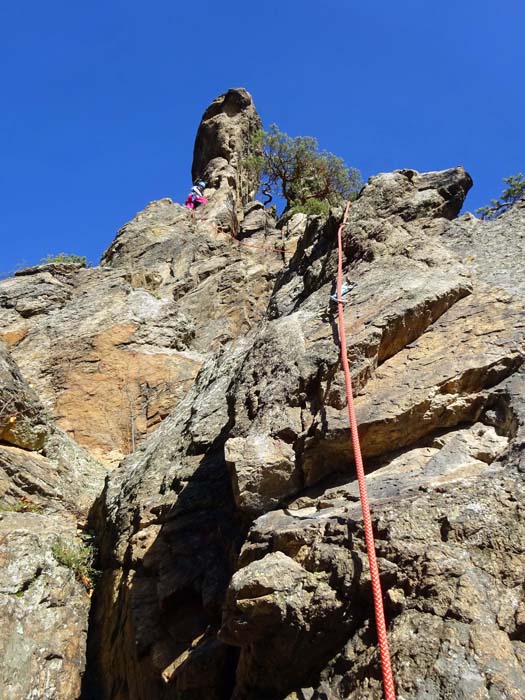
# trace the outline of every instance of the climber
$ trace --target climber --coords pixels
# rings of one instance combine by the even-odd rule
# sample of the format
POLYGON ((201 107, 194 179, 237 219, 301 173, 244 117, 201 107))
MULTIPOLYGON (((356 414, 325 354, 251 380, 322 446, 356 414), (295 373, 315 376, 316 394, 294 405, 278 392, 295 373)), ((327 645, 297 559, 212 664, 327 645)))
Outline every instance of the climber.
POLYGON ((203 196, 203 192, 206 186, 205 182, 199 179, 192 188, 185 202, 185 206, 190 209, 195 209, 202 204, 208 203, 208 199, 203 196))

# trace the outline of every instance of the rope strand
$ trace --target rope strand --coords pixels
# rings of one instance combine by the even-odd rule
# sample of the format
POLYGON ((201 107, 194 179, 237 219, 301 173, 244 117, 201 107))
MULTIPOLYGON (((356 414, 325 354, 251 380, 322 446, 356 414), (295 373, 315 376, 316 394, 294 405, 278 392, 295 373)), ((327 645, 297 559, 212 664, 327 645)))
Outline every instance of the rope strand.
POLYGON ((344 374, 348 413, 351 432, 351 440, 355 461, 363 518, 365 539, 370 571, 378 641, 383 679, 383 687, 385 700, 396 700, 396 696, 389 649, 379 573, 376 556, 374 538, 364 469, 361 452, 354 404, 352 383, 347 354, 347 348, 344 324, 344 304, 342 297, 343 263, 342 238, 342 232, 346 224, 351 202, 347 202, 342 222, 338 230, 338 269, 337 282, 338 328, 342 366, 344 374))

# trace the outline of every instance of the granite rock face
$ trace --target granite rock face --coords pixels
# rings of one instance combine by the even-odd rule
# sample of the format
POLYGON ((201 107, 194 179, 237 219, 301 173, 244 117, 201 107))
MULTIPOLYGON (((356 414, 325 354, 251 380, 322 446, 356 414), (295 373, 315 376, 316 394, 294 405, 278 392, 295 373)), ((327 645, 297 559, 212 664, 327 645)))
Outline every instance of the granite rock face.
POLYGON ((444 243, 455 251, 467 267, 486 282, 503 289, 512 294, 524 297, 525 291, 525 201, 520 201, 497 219, 490 221, 481 221, 471 214, 467 214, 442 227, 440 231, 444 243))
MULTIPOLYGON (((243 205, 257 188, 241 166, 251 135, 261 124, 250 96, 244 90, 232 90, 212 104, 206 112, 195 145, 196 168, 205 170, 210 183, 210 204, 194 213, 168 199, 153 202, 120 230, 97 267, 87 269, 77 264, 48 264, 30 268, 0 283, 0 338, 7 342, 23 373, 63 429, 101 461, 114 466, 156 428, 185 395, 206 357, 231 339, 245 333, 264 315, 275 276, 283 266, 282 255, 271 251, 266 255, 234 242, 231 237, 244 213, 243 205), (232 202, 235 225, 224 221, 227 200, 232 202), (225 162, 232 177, 221 180, 225 162)), ((263 212, 258 219, 253 217, 246 233, 253 245, 273 246, 284 237, 275 227, 275 220, 263 212)), ((263 205, 251 203, 254 213, 263 205)))
MULTIPOLYGON (((283 255, 273 252, 260 256, 260 246, 275 247, 277 239, 292 238, 275 229, 275 219, 256 202, 247 203, 247 213, 254 212, 243 235, 250 243, 240 246, 221 223, 221 198, 232 195, 227 181, 219 180, 208 210, 192 212, 168 199, 154 202, 119 231, 98 267, 88 268, 76 263, 48 263, 23 270, 0 283, 0 517, 2 565, 1 602, 6 621, 0 644, 4 657, 1 694, 16 700, 29 697, 70 698, 79 696, 84 669, 90 598, 85 579, 73 562, 66 566, 53 552, 66 548, 72 555, 82 547, 89 513, 101 491, 107 471, 100 462, 114 467, 124 455, 137 449, 187 393, 204 361, 237 337, 245 335, 263 317, 275 278, 283 265, 283 255), (14 672, 19 658, 29 659, 23 670, 14 672)), ((230 114, 224 125, 215 119, 214 136, 207 136, 207 148, 214 149, 212 138, 229 145, 228 168, 235 178, 234 205, 239 204, 238 220, 244 216, 244 203, 256 185, 240 169, 247 139, 259 123, 251 98, 242 95, 242 115, 230 114)), ((207 174, 224 170, 215 152, 207 174)))
MULTIPOLYGON (((296 243, 295 253, 276 278, 265 318, 207 360, 190 392, 151 438, 110 477, 100 510, 105 571, 97 604, 99 691, 111 698, 353 699, 380 698, 380 675, 372 625, 369 583, 357 489, 351 460, 332 304, 336 266, 335 232, 342 212, 334 211, 329 218, 311 217, 296 243)), ((522 397, 525 326, 523 298, 474 274, 446 242, 471 181, 461 167, 446 172, 421 174, 407 170, 373 177, 352 207, 344 235, 345 277, 356 284, 345 306, 345 324, 376 533, 400 695, 407 699, 519 697, 523 694, 523 524, 521 520, 524 406, 522 397), (489 645, 496 638, 498 652, 495 659, 489 645)))
MULTIPOLYGON (((205 112, 195 143, 193 176, 207 179, 210 204, 191 212, 167 199, 151 203, 120 231, 95 269, 68 264, 37 266, 0 283, 1 348, 0 353, 0 559, 0 600, 7 622, 0 636, 2 693, 17 700, 27 697, 96 700, 379 700, 381 687, 359 498, 352 460, 333 302, 337 259, 336 232, 343 212, 277 221, 275 212, 252 200, 258 185, 243 166, 261 123, 247 91, 234 89, 216 99, 205 112), (92 600, 79 572, 62 564, 56 544, 78 541, 88 515, 100 548, 101 576, 92 600), (106 472, 79 444, 110 465, 122 461, 101 484, 106 472)), ((495 222, 482 222, 469 215, 457 217, 472 181, 462 168, 430 173, 402 170, 372 177, 352 205, 343 236, 345 277, 351 289, 343 312, 399 698, 406 700, 512 700, 525 697, 525 491, 525 294, 522 282, 523 207, 520 203, 495 222)))
POLYGON ((232 89, 215 99, 204 112, 196 137, 192 169, 192 179, 203 178, 207 183, 206 196, 211 195, 211 208, 221 215, 221 222, 232 229, 237 225, 227 219, 239 220, 243 218, 243 208, 253 200, 259 186, 259 180, 255 175, 244 167, 244 161, 254 152, 253 138, 262 127, 262 123, 253 103, 251 95, 243 88, 232 89))
POLYGON ((35 392, 26 384, 17 367, 10 355, 5 344, 0 341, 0 440, 20 448, 30 450, 37 450, 42 448, 50 434, 50 429, 42 407, 35 392))
POLYGON ((79 697, 86 659, 86 641, 90 608, 89 581, 81 579, 72 562, 58 555, 57 550, 72 552, 83 546, 80 536, 85 526, 89 508, 103 485, 106 470, 53 424, 35 393, 26 383, 4 345, 0 344, 0 609, 2 623, 0 630, 0 696, 14 700, 70 698, 79 697))

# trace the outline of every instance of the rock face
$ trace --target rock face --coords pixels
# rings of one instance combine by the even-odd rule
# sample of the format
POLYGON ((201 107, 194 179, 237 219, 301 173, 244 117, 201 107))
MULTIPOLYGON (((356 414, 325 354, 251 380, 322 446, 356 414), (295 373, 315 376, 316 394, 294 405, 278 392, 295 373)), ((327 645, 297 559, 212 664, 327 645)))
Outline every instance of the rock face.
POLYGON ((46 699, 79 697, 86 658, 86 641, 90 608, 89 582, 81 579, 73 561, 59 554, 78 552, 82 545, 77 530, 85 524, 88 509, 103 485, 105 470, 53 424, 36 395, 25 382, 4 345, 0 344, 0 609, 2 623, 0 630, 0 696, 15 700, 32 697, 46 699))
MULTIPOLYGON (((98 605, 100 692, 106 698, 298 698, 377 699, 380 695, 380 675, 373 633, 369 581, 356 484, 348 448, 349 434, 330 297, 336 269, 335 231, 342 212, 334 211, 329 219, 311 218, 294 254, 275 281, 266 318, 207 360, 190 392, 153 436, 111 476, 99 517, 106 522, 103 547, 105 572, 98 605)), ((393 657, 401 696, 406 698, 489 697, 487 687, 497 687, 498 697, 520 697, 525 691, 523 671, 523 548, 521 544, 523 413, 524 299, 473 275, 447 242, 462 223, 454 219, 472 182, 463 169, 421 174, 407 170, 373 177, 353 205, 344 236, 345 275, 357 283, 345 308, 346 331, 355 384, 363 451, 368 460, 370 492, 390 622, 393 657), (489 651, 493 639, 499 640, 497 662, 489 651)))
MULTIPOLYGON (((208 208, 194 213, 168 199, 153 202, 120 230, 97 268, 84 269, 77 264, 47 264, 26 270, 0 283, 0 335, 8 344, 25 377, 29 380, 63 429, 100 460, 114 466, 156 428, 187 392, 207 355, 248 329, 264 315, 274 278, 282 266, 282 256, 272 252, 264 255, 237 245, 226 232, 239 225, 223 225, 226 199, 233 198, 235 221, 243 216, 242 204, 257 187, 242 169, 242 159, 249 148, 249 137, 261 124, 250 96, 244 90, 232 90, 214 102, 206 112, 196 143, 196 160, 209 178, 212 201, 208 208), (221 174, 226 166, 232 178, 223 181, 221 174)), ((282 237, 271 217, 253 219, 247 234, 259 245, 275 246, 275 240, 282 237)), ((253 206, 253 213, 263 205, 253 206)))
MULTIPOLYGON (((112 466, 140 445, 186 394, 205 359, 244 333, 263 317, 276 274, 283 266, 283 256, 272 252, 265 256, 233 241, 213 209, 194 213, 167 199, 152 203, 119 232, 97 268, 87 268, 75 263, 52 263, 29 268, 0 283, 0 557, 2 564, 0 599, 5 624, 0 639, 3 660, 0 681, 0 695, 17 700, 33 697, 70 700, 79 696, 85 664, 87 627, 91 601, 81 565, 88 514, 101 490, 107 470, 79 445, 86 447, 97 459, 112 466)), ((238 200, 242 204, 254 183, 236 171, 247 145, 240 136, 234 141, 236 128, 243 134, 243 114, 224 125, 216 124, 215 137, 219 143, 229 141, 228 166, 238 186, 238 200)), ((246 209, 254 213, 244 234, 254 246, 274 246, 284 235, 275 229, 275 219, 254 201, 246 209)), ((250 98, 245 118, 257 125, 258 119, 250 98)), ((217 189, 216 204, 226 193, 223 185, 217 189)), ((206 170, 213 177, 213 164, 206 170)))
POLYGON ((253 103, 251 95, 243 88, 229 90, 212 102, 203 115, 196 137, 192 170, 193 179, 204 178, 208 185, 206 195, 212 195, 212 208, 220 213, 222 223, 233 230, 238 225, 234 220, 243 218, 243 208, 253 200, 259 186, 259 179, 244 166, 245 159, 254 152, 253 138, 262 127, 262 123, 253 103))
POLYGON ((492 221, 481 221, 471 214, 466 214, 442 229, 441 234, 445 243, 457 253, 467 267, 471 269, 487 283, 506 290, 511 294, 523 297, 525 293, 524 261, 525 257, 525 201, 520 201, 500 217, 492 221))
MULTIPOLYGON (((9 623, 0 648, 9 650, 2 681, 8 697, 77 698, 84 661, 88 597, 78 575, 59 564, 53 542, 71 537, 91 505, 90 524, 99 534, 101 577, 93 599, 84 700, 379 700, 381 687, 359 498, 351 456, 334 308, 331 303, 337 263, 336 232, 343 211, 333 210, 327 218, 297 215, 284 226, 253 197, 257 186, 243 167, 260 122, 248 92, 237 88, 216 99, 205 112, 195 144, 193 175, 207 179, 210 203, 192 213, 166 199, 151 204, 119 232, 97 268, 44 265, 0 283, 1 333, 21 371, 2 348, 0 425, 4 499, 9 508, 0 518, 0 555, 7 562, 0 577, 9 623), (54 424, 49 411, 69 434, 108 463, 130 453, 109 475, 100 498, 102 468, 54 424), (60 630, 42 646, 25 642, 42 628, 60 630), (33 663, 23 674, 14 670, 11 639, 15 650, 33 663), (49 619, 36 614, 48 600, 54 600, 49 619), (65 620, 63 602, 67 594, 74 612, 65 620), (59 590, 50 589, 55 576, 63 576, 59 590)), ((403 170, 372 177, 352 206, 344 235, 344 273, 353 288, 345 305, 345 326, 399 698, 406 700, 516 700, 525 697, 525 533, 523 520, 525 459, 525 294, 519 249, 525 228, 521 204, 493 223, 458 215, 472 180, 462 168, 430 173, 403 170)))

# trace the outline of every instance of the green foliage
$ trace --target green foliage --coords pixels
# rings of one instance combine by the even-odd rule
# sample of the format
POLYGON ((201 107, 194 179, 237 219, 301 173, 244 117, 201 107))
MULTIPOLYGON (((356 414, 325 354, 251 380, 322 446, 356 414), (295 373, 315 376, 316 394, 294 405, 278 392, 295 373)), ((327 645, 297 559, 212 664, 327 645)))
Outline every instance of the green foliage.
POLYGON ((330 207, 330 202, 326 200, 322 201, 316 198, 312 198, 303 203, 299 203, 293 202, 290 207, 289 210, 291 214, 300 213, 304 213, 308 215, 313 215, 328 214, 330 207))
POLYGON ((327 151, 320 151, 316 138, 300 136, 293 138, 280 131, 276 125, 271 125, 268 131, 260 131, 255 137, 253 143, 255 154, 245 161, 245 166, 261 178, 263 191, 286 199, 286 210, 302 211, 306 213, 326 213, 330 206, 341 204, 356 194, 362 185, 361 175, 357 169, 348 167, 342 159, 327 151))
POLYGON ((43 507, 31 501, 25 497, 21 497, 21 498, 13 504, 5 502, 0 502, 0 512, 15 512, 24 513, 26 512, 39 514, 43 513, 43 507))
MULTIPOLYGON (((328 213, 333 203, 328 200, 320 200, 315 198, 311 198, 302 203, 293 202, 288 210, 291 214, 300 213, 304 213, 308 215, 320 215, 328 213)), ((347 200, 354 201, 358 197, 358 191, 351 193, 346 197, 347 200)))
POLYGON ((55 255, 48 255, 41 260, 39 264, 63 263, 70 264, 80 264, 86 267, 87 263, 87 259, 86 256, 81 256, 74 254, 68 254, 63 252, 55 255))
POLYGON ((477 209, 476 213, 483 219, 491 220, 496 218, 505 212, 516 202, 525 199, 525 178, 522 172, 502 179, 507 186, 503 191, 499 199, 495 199, 491 200, 491 204, 477 209))
POLYGON ((67 542, 63 540, 59 540, 52 546, 52 552, 58 563, 70 569, 74 572, 76 577, 86 588, 89 591, 94 588, 94 584, 97 574, 94 564, 95 552, 94 548, 91 544, 71 542, 67 542))

